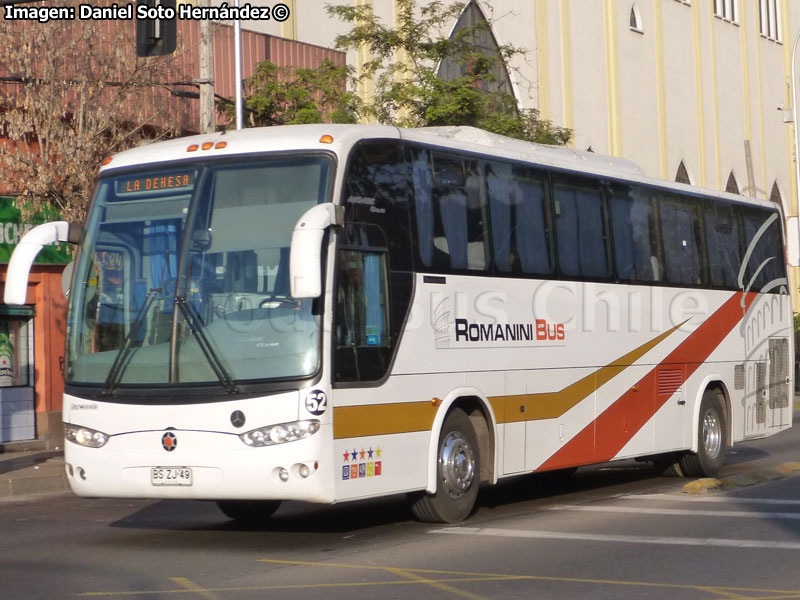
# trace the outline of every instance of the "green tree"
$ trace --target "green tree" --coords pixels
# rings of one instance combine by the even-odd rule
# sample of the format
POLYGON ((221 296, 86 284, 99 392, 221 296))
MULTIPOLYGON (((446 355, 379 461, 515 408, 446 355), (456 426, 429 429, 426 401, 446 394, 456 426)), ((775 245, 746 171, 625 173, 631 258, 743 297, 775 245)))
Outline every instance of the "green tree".
POLYGON ((491 21, 482 21, 474 25, 458 29, 451 37, 442 34, 464 10, 465 4, 445 4, 437 0, 420 7, 416 0, 397 0, 397 21, 394 27, 385 26, 374 14, 370 5, 327 5, 328 14, 351 24, 351 31, 336 37, 336 47, 346 50, 368 49, 372 58, 362 67, 361 79, 375 81, 375 94, 361 107, 364 113, 372 116, 380 123, 411 127, 442 125, 469 125, 512 137, 541 143, 564 144, 571 139, 571 131, 540 118, 537 109, 521 109, 516 98, 498 86, 484 85, 497 81, 498 65, 504 68, 510 58, 525 51, 509 45, 500 46, 498 56, 488 54, 476 43, 482 30, 491 27, 491 21), (455 61, 460 67, 461 75, 445 81, 438 76, 439 65, 444 61, 455 61))
MULTIPOLYGON (((245 116, 251 126, 264 126, 331 122, 336 123, 354 123, 358 122, 361 100, 347 88, 352 79, 352 68, 348 66, 339 66, 327 59, 317 68, 303 68, 281 67, 269 61, 259 63, 254 74, 243 82, 243 88, 245 116)), ((227 104, 218 106, 229 118, 233 119, 235 107, 227 104)))

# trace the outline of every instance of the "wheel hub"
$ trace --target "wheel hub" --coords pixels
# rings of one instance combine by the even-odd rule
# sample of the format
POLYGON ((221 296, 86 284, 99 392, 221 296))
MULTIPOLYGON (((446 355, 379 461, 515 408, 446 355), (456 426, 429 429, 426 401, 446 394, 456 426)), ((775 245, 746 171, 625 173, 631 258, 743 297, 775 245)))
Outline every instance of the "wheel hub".
POLYGON ((457 432, 450 432, 443 441, 440 460, 442 481, 445 489, 452 498, 456 498, 468 490, 472 483, 475 475, 475 462, 473 450, 461 433, 457 432))
POLYGON ((705 451, 708 457, 715 460, 719 455, 722 449, 721 444, 722 439, 721 422, 717 415, 714 411, 708 410, 703 418, 703 442, 705 451))

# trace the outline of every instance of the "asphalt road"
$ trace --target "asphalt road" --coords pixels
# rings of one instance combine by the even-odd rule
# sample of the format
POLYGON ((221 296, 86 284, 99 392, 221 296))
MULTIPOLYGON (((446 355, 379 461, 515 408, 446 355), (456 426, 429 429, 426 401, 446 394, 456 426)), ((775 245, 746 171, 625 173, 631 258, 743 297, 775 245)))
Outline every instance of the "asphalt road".
MULTIPOLYGON (((631 461, 578 471, 573 477, 527 476, 481 492, 477 514, 458 526, 425 525, 413 521, 402 497, 330 507, 287 503, 262 528, 246 528, 226 519, 212 503, 192 502, 83 499, 63 494, 25 500, 0 500, 0 597, 4 600, 70 598, 304 599, 419 598, 589 598, 708 599, 719 598, 800 598, 800 474, 800 470, 784 478, 750 486, 725 488, 713 494, 692 495, 681 492, 686 480, 656 476, 650 465, 631 461)), ((736 447, 723 474, 758 471, 800 459, 800 426, 781 435, 736 447)))

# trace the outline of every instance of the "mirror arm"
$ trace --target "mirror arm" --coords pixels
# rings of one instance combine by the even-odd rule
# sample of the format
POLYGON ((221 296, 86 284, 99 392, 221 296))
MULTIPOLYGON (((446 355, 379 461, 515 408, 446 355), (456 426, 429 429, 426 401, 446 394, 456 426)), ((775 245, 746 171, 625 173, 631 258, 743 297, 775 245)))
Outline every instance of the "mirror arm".
POLYGON ((36 226, 30 230, 22 237, 12 253, 8 266, 4 292, 4 303, 14 305, 23 305, 26 300, 28 279, 31 267, 36 257, 45 245, 62 242, 78 244, 83 237, 84 229, 80 224, 63 221, 55 221, 36 226))

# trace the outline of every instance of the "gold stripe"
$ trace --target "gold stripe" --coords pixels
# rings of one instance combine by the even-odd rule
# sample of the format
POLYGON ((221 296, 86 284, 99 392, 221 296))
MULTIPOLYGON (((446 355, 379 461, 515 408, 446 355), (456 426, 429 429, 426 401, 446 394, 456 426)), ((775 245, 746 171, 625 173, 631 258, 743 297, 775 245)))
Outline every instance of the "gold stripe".
POLYGON ((538 107, 541 117, 548 119, 552 119, 550 103, 550 59, 548 29, 547 0, 537 0, 534 7, 535 12, 536 38, 538 66, 538 107))
MULTIPOLYGON (((739 5, 739 22, 742 51, 741 55, 742 61, 741 67, 742 71, 744 110, 745 139, 753 143, 752 130, 752 110, 750 92, 750 75, 748 35, 747 17, 746 13, 747 7, 747 3, 741 2, 739 5)), ((751 181, 750 175, 751 171, 746 162, 745 165, 745 175, 747 179, 747 195, 754 197, 756 196, 755 181, 751 181)), ((752 151, 750 155, 752 160, 752 151)))
POLYGON ((596 391, 600 387, 621 373, 684 324, 681 323, 607 365, 561 390, 556 392, 502 396, 493 397, 489 399, 494 411, 498 423, 506 423, 555 418, 559 417, 596 391), (519 409, 520 405, 526 407, 524 412, 519 409))
POLYGON ((699 183, 702 187, 707 185, 706 127, 705 116, 705 101, 703 67, 704 57, 702 52, 701 33, 701 5, 697 2, 692 6, 693 16, 694 49, 695 67, 695 80, 697 99, 697 111, 698 149, 699 157, 699 183))
POLYGON ((281 37, 293 40, 297 40, 297 21, 295 0, 283 0, 283 3, 287 5, 289 9, 289 18, 285 21, 281 23, 281 37))
POLYGON ((414 402, 335 407, 333 418, 335 439, 393 434, 417 431, 429 431, 432 426, 438 407, 429 402, 414 402))
POLYGON ((661 0, 654 0, 654 16, 656 67, 657 122, 659 153, 659 171, 662 178, 669 179, 668 133, 666 107, 665 59, 662 10, 661 11, 661 0))
POLYGON ((572 54, 571 20, 570 13, 570 0, 560 0, 559 5, 561 24, 562 86, 563 120, 563 125, 568 128, 573 129, 574 125, 573 87, 572 54))
POLYGON ((607 88, 609 153, 615 156, 622 156, 619 69, 618 61, 619 57, 617 38, 617 21, 616 0, 606 0, 604 9, 606 44, 606 56, 607 88))
POLYGON ((718 20, 714 15, 714 11, 713 2, 706 4, 710 19, 709 36, 710 56, 707 58, 711 65, 712 95, 712 116, 714 132, 714 152, 716 171, 716 185, 717 189, 724 189, 721 159, 721 133, 719 117, 719 104, 718 75, 716 49, 716 38, 715 33, 718 20))

